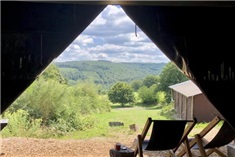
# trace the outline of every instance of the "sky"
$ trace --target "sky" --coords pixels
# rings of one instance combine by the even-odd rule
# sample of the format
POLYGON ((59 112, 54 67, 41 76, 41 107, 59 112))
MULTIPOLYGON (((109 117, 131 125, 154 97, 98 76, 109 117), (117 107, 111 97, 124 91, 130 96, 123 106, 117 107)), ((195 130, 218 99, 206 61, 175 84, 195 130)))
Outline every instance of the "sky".
POLYGON ((135 23, 128 17, 120 6, 116 5, 108 5, 95 19, 70 45, 65 49, 63 53, 54 60, 56 62, 74 61, 95 60, 104 60, 114 62, 125 62, 152 63, 169 62, 169 60, 159 49, 156 45, 152 43, 150 39, 137 27, 137 34, 135 28, 135 23))

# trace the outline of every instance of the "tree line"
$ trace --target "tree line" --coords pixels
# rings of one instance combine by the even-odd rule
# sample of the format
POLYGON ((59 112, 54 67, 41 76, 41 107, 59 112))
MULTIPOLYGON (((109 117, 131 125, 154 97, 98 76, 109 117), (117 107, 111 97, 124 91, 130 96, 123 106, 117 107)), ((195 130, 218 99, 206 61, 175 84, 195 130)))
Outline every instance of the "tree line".
POLYGON ((142 79, 148 75, 152 74, 155 75, 159 75, 162 69, 165 65, 167 63, 119 63, 104 61, 73 61, 69 62, 56 62, 54 63, 59 69, 62 74, 67 80, 69 85, 74 85, 78 81, 90 80, 90 81, 102 86, 102 90, 106 92, 115 83, 119 81, 126 82, 130 83, 131 81, 139 79, 142 79))
POLYGON ((138 97, 141 101, 139 102, 146 105, 151 104, 161 104, 166 103, 164 104, 170 103, 171 99, 171 92, 169 86, 178 83, 188 80, 188 79, 184 74, 183 76, 182 72, 171 62, 164 67, 162 72, 158 75, 150 75, 146 77, 142 80, 135 80, 130 83, 124 82, 118 82, 114 84, 111 88, 108 93, 109 100, 113 103, 120 103, 122 107, 126 104, 133 104, 137 103, 138 97), (135 97, 134 92, 138 93, 137 94, 137 97, 135 97))

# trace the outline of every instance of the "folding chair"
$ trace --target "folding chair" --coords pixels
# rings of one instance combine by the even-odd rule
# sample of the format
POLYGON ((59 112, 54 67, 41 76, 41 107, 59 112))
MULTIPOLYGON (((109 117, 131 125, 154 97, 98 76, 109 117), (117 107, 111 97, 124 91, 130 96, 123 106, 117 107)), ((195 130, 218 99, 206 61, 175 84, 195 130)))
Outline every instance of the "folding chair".
MULTIPOLYGON (((226 157, 226 156, 219 148, 228 144, 234 140, 235 138, 235 132, 225 119, 222 119, 218 116, 216 116, 204 129, 197 134, 196 134, 194 139, 192 139, 189 143, 189 147, 193 149, 198 149, 200 152, 200 156, 204 157, 208 157, 209 156, 214 152, 218 154, 218 155, 222 157, 226 157), (213 138, 208 141, 204 138, 219 122, 221 122, 223 123, 218 132, 213 137, 213 138)), ((183 150, 177 155, 180 157, 182 157, 186 152, 183 150)))
POLYGON ((175 156, 175 153, 183 142, 184 144, 184 149, 188 155, 190 157, 192 156, 190 150, 188 146, 188 135, 193 128, 197 122, 197 120, 196 119, 192 120, 152 120, 152 118, 148 118, 148 119, 142 132, 142 134, 137 136, 137 144, 134 151, 134 157, 136 157, 139 153, 139 157, 143 157, 143 150, 158 151, 163 151, 168 150, 170 156, 175 156), (153 123, 151 135, 149 140, 145 140, 145 138, 152 123, 153 123))

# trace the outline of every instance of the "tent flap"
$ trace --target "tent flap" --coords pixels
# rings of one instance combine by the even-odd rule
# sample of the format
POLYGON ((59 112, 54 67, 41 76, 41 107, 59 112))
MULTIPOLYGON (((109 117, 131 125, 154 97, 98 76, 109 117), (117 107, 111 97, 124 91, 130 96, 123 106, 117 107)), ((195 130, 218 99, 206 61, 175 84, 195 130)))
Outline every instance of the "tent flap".
POLYGON ((98 15, 106 6, 104 5, 87 5, 67 3, 65 4, 61 3, 37 2, 17 2, 5 1, 1 3, 1 65, 1 87, 2 91, 1 96, 1 113, 18 97, 55 58, 61 54, 69 45, 98 15))

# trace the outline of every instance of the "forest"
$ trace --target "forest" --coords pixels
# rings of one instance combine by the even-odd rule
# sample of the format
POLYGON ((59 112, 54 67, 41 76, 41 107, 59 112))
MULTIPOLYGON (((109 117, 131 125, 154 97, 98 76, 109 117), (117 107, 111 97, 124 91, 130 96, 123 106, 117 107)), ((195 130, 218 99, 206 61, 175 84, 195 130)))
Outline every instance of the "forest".
POLYGON ((68 84, 72 85, 79 81, 89 80, 93 82, 98 85, 102 85, 102 89, 106 90, 111 87, 112 84, 118 81, 129 82, 129 83, 134 80, 139 80, 144 78, 149 75, 159 75, 166 63, 131 63, 113 62, 105 61, 99 60, 101 61, 82 61, 60 62, 56 62, 52 63, 55 64, 58 68, 61 73, 67 80, 68 84))

